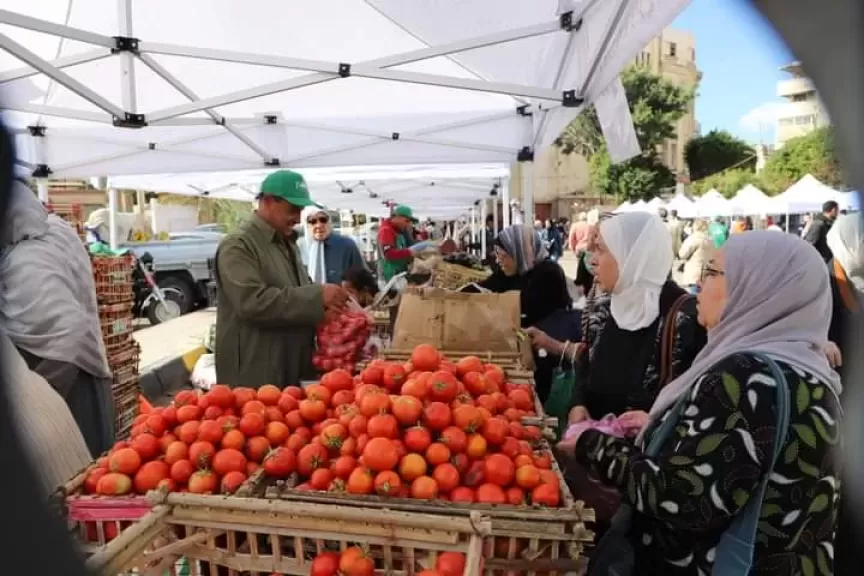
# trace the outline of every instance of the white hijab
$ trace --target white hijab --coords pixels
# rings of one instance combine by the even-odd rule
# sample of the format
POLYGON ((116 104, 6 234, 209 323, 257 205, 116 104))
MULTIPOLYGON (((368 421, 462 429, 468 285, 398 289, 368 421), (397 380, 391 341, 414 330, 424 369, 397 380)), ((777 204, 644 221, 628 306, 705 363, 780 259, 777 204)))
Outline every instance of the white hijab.
POLYGON ((833 225, 827 235, 827 243, 835 260, 841 265, 849 280, 855 287, 858 292, 864 292, 864 225, 861 214, 847 214, 839 217, 833 225))
POLYGON ((662 220, 655 214, 639 212, 618 214, 600 223, 600 233, 606 245, 618 264, 619 278, 611 294, 611 314, 618 326, 624 330, 635 331, 649 326, 659 317, 659 303, 661 290, 669 277, 673 261, 672 240, 662 220))
POLYGON ((302 252, 307 268, 310 277, 314 283, 323 284, 327 284, 327 269, 324 242, 315 240, 312 234, 312 226, 307 224, 309 218, 314 215, 321 213, 326 215, 327 211, 318 207, 312 206, 304 209, 301 214, 302 224, 305 228, 304 240, 305 248, 302 252))

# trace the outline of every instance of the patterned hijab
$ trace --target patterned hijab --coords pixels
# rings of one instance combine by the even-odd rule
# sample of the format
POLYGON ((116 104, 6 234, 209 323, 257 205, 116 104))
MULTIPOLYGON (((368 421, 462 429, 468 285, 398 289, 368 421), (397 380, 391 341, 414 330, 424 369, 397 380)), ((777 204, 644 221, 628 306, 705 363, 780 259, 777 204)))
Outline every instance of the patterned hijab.
POLYGON ((533 269, 536 264, 546 259, 548 255, 539 233, 531 228, 522 224, 515 224, 501 231, 496 238, 496 243, 509 255, 513 258, 517 266, 518 274, 523 275, 533 269))
POLYGON ((690 369, 664 387, 650 410, 652 420, 658 419, 682 396, 688 392, 699 378, 726 357, 738 353, 758 351, 815 375, 823 381, 839 396, 842 388, 838 374, 831 369, 823 351, 827 339, 832 308, 828 271, 818 252, 809 244, 795 236, 768 231, 751 231, 730 237, 722 249, 726 257, 727 302, 719 323, 708 331, 707 345, 698 353, 690 369))

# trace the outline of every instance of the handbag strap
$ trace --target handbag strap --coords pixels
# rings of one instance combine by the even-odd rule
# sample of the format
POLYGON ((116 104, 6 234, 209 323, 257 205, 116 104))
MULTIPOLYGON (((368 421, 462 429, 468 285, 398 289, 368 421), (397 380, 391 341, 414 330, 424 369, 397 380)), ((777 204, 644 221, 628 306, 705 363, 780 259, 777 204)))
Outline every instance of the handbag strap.
POLYGON ((716 576, 722 576, 742 574, 749 574, 753 561, 753 555, 762 505, 769 480, 783 447, 788 433, 790 416, 790 392, 786 378, 781 369, 773 359, 763 353, 754 352, 750 354, 763 362, 770 368, 775 381, 776 395, 776 422, 771 463, 761 480, 756 490, 752 492, 744 508, 736 515, 727 529, 722 535, 716 551, 716 559, 712 572, 716 576))
POLYGON ((661 346, 659 366, 660 386, 661 389, 671 380, 673 359, 674 344, 676 333, 676 318, 683 305, 694 297, 689 294, 681 294, 673 303, 666 315, 661 338, 661 346))

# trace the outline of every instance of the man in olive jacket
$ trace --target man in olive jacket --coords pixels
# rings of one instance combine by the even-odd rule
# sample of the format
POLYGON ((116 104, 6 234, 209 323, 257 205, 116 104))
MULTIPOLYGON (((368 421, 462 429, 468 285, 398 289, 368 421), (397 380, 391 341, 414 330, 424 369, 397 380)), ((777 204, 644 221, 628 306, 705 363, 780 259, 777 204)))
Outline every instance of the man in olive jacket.
POLYGON ((339 310, 349 298, 341 286, 312 284, 295 243, 285 239, 300 221, 301 209, 315 204, 310 198, 306 183, 300 174, 284 170, 269 175, 261 185, 257 211, 235 231, 221 240, 216 257, 216 276, 218 297, 215 351, 217 380, 232 387, 246 386, 255 388, 272 383, 281 388, 315 377, 312 363, 316 327, 322 322, 326 310, 339 310))

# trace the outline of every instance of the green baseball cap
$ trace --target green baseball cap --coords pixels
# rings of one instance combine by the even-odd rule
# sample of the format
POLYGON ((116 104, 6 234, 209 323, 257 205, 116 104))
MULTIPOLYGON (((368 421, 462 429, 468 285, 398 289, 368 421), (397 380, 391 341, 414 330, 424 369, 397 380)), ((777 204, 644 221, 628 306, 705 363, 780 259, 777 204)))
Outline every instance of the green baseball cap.
POLYGON ((310 206, 322 207, 310 199, 308 187, 302 175, 298 173, 288 170, 279 170, 267 176, 260 186, 260 194, 272 196, 279 198, 297 207, 302 208, 310 206))
POLYGON ((413 216, 413 210, 409 206, 405 205, 397 205, 393 210, 392 215, 406 218, 416 223, 419 220, 413 216))

